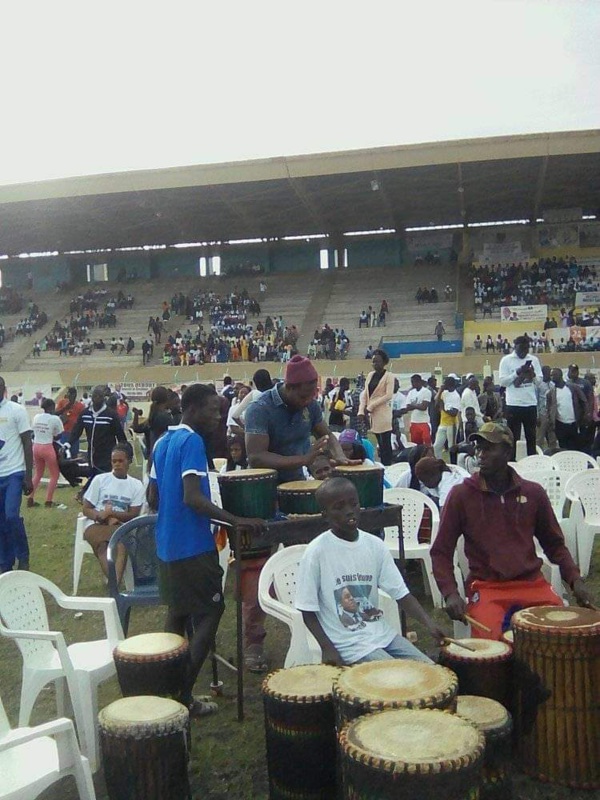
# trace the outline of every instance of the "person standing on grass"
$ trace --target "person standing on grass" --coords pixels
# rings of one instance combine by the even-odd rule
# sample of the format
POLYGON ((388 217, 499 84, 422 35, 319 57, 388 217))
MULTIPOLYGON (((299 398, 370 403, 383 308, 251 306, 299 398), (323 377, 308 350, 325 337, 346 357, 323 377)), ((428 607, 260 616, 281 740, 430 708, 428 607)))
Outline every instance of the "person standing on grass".
POLYGON ((18 569, 29 569, 29 548, 23 519, 20 514, 21 494, 29 495, 32 490, 32 473, 33 461, 31 431, 27 411, 17 403, 6 399, 6 386, 4 378, 0 377, 0 573, 12 570, 16 560, 18 569))
POLYGON ((33 457, 35 470, 32 485, 32 491, 27 500, 27 506, 32 508, 35 504, 35 492, 47 468, 50 476, 46 495, 45 507, 53 508, 53 498, 60 474, 57 455, 54 445, 54 441, 59 440, 63 431, 63 424, 60 418, 55 415, 55 403, 51 398, 46 398, 41 402, 42 413, 35 415, 33 422, 33 457))
POLYGON ((191 624, 193 634, 190 643, 190 659, 185 679, 180 691, 180 700, 190 711, 191 716, 197 717, 216 712, 217 705, 202 698, 194 698, 192 692, 198 674, 212 646, 224 608, 221 568, 210 523, 212 518, 251 534, 259 534, 265 524, 263 520, 237 517, 213 504, 211 500, 205 440, 217 427, 220 421, 220 399, 212 385, 194 384, 184 390, 182 398, 182 421, 179 426, 170 428, 155 444, 147 497, 150 508, 158 511, 156 538, 161 599, 168 605, 166 630, 184 636, 191 624))
MULTIPOLYGON (((514 341, 514 351, 506 355, 500 360, 499 369, 499 385, 506 387, 506 419, 513 436, 515 444, 520 438, 523 426, 527 447, 527 455, 536 455, 537 412, 538 400, 536 387, 543 379, 542 369, 539 360, 536 356, 529 353, 530 341, 527 336, 517 336, 514 341)), ((512 460, 516 459, 514 451, 512 460)))

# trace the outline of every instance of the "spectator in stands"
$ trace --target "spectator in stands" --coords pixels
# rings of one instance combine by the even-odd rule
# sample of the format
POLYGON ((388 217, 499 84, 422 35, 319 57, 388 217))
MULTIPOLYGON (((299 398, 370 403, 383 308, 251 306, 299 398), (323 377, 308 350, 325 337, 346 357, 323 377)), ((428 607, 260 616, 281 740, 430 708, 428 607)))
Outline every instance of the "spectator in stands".
POLYGON ((364 358, 370 360, 372 360, 373 355, 374 351, 372 346, 370 345, 366 349, 364 358))
POLYGON ((437 342, 441 342, 445 333, 445 329, 442 320, 438 320, 434 330, 434 334, 437 338, 437 342))
POLYGON ((501 358, 499 369, 499 383, 506 388, 506 413, 507 423, 512 433, 514 442, 519 440, 523 426, 527 447, 527 455, 534 455, 536 451, 537 413, 537 402, 536 385, 543 377, 540 363, 537 357, 529 353, 529 339, 525 336, 518 336, 514 341, 514 352, 501 358))
POLYGON ((473 346, 475 350, 481 351, 483 342, 482 343, 481 336, 477 334, 474 341, 473 346))
POLYGON ((363 326, 368 327, 369 327, 369 323, 370 321, 368 316, 365 310, 363 309, 360 314, 359 319, 359 329, 363 327, 363 326))
POLYGON ((431 390, 424 384, 420 374, 415 374, 411 376, 411 389, 407 395, 407 411, 411 412, 410 433, 411 441, 416 444, 423 444, 431 447, 431 429, 430 424, 429 409, 431 402, 431 390))
POLYGON ((389 357, 384 350, 378 349, 373 352, 372 362, 373 370, 367 375, 364 392, 361 396, 361 402, 359 410, 359 419, 369 413, 371 431, 376 435, 379 447, 379 454, 381 462, 384 466, 389 466, 392 462, 391 436, 392 432, 392 413, 391 404, 394 393, 394 376, 385 369, 389 361, 389 357))
POLYGON ((135 347, 135 343, 132 337, 130 336, 129 335, 126 347, 126 354, 128 355, 133 351, 135 347))

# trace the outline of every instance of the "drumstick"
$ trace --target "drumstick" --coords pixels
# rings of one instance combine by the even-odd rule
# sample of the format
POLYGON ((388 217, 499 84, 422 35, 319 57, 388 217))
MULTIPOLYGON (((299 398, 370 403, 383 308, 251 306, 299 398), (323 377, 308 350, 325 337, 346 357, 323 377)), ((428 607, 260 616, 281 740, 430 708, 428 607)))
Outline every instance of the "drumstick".
POLYGON ((488 633, 492 633, 492 629, 470 616, 465 613, 464 617, 472 626, 477 628, 488 633))
POLYGON ((453 644, 463 649, 468 650, 472 652, 477 652, 476 648, 466 644, 460 640, 448 637, 444 637, 444 646, 449 644, 453 644))

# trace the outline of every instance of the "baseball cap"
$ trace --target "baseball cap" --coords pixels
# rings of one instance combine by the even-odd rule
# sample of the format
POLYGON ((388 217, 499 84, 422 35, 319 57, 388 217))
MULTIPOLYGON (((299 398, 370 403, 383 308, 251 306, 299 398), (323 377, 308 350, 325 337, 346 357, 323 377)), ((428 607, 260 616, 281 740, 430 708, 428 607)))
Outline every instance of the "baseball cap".
POLYGON ((447 376, 447 378, 451 378, 455 380, 455 381, 459 381, 460 380, 459 376, 455 373, 449 373, 447 376))
POLYGON ((490 422, 486 422, 479 428, 477 432, 470 435, 469 440, 474 442, 478 439, 484 439, 489 442, 495 444, 505 443, 512 447, 514 444, 514 438, 512 433, 508 427, 497 423, 490 422))

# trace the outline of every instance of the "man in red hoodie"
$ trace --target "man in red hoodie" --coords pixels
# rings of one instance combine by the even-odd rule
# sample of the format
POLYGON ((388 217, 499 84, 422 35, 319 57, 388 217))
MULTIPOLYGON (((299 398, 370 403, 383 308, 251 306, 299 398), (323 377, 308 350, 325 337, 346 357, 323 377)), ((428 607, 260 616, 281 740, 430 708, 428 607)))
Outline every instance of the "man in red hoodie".
POLYGON ((488 422, 469 438, 475 443, 481 471, 451 490, 444 506, 439 531, 431 550, 434 577, 446 602, 446 611, 452 619, 464 621, 465 612, 493 630, 488 634, 473 627, 472 636, 498 639, 509 626, 512 614, 522 608, 539 605, 562 605, 562 601, 543 577, 540 570, 543 561, 536 555, 534 536, 538 540, 549 560, 559 566, 562 578, 570 586, 579 605, 590 606, 592 602, 578 569, 565 545, 564 538, 542 485, 522 479, 508 464, 512 456, 514 441, 511 431, 505 426, 488 422), (454 574, 453 559, 458 540, 462 534, 469 570, 466 585, 467 602, 460 596, 454 574))

